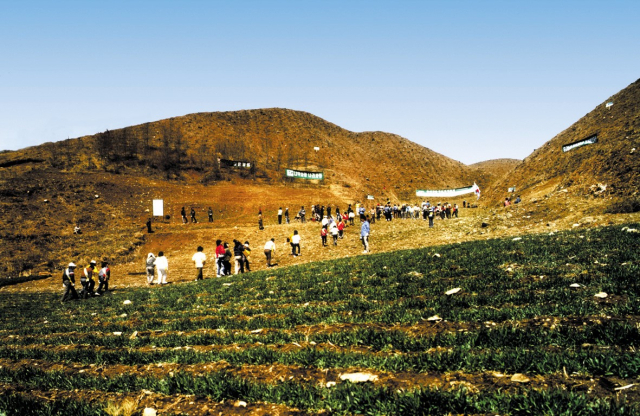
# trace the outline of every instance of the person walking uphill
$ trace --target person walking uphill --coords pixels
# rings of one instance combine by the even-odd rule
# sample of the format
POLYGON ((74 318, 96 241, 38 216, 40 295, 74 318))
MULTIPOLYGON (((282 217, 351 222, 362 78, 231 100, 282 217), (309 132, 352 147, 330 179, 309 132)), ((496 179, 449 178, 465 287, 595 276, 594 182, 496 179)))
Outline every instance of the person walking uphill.
POLYGON ((368 253, 369 251, 369 237, 370 231, 369 218, 370 217, 366 216, 363 223, 362 222, 361 231, 361 238, 363 245, 364 249, 363 253, 368 253))
POLYGON ((213 211, 211 207, 209 207, 208 210, 208 216, 209 222, 213 222, 213 211))
POLYGON ((154 276, 155 274, 155 262, 156 258, 154 254, 149 252, 146 261, 146 270, 147 284, 150 285, 153 283, 154 276))
POLYGON ((250 264, 249 259, 251 252, 249 241, 245 241, 244 245, 243 246, 243 265, 244 269, 246 272, 250 272, 250 264))
POLYGON ((82 298, 85 299, 89 296, 94 296, 95 281, 93 277, 94 273, 97 273, 96 266, 96 260, 91 260, 90 264, 83 270, 83 274, 81 276, 81 283, 83 287, 82 294, 82 298))
POLYGON ((275 242, 275 238, 272 238, 268 241, 267 241, 264 247, 264 252, 266 257, 267 267, 277 266, 276 265, 278 264, 273 264, 271 263, 272 257, 275 253, 276 249, 275 242))
POLYGON ((243 245, 240 241, 233 239, 234 246, 233 251, 235 263, 235 270, 234 274, 236 275, 239 273, 244 273, 244 260, 243 255, 244 249, 243 245))
POLYGON ((190 214, 191 218, 191 222, 193 223, 197 223, 196 216, 196 212, 194 208, 191 208, 190 214))
POLYGON ((189 221, 187 221, 186 213, 184 205, 181 209, 181 215, 183 224, 185 224, 189 221))
POLYGON ((72 262, 68 264, 68 267, 63 271, 62 280, 65 291, 61 300, 63 302, 70 300, 80 299, 75 289, 75 271, 76 265, 72 262))
POLYGON ((301 238, 297 230, 294 230, 293 234, 290 239, 291 240, 292 254, 295 257, 300 255, 300 244, 301 238))
POLYGON ((156 267, 158 274, 158 284, 163 284, 161 285, 167 284, 168 263, 167 259, 162 251, 160 251, 154 263, 156 267))
POLYGON ((99 284, 97 292, 99 295, 107 291, 108 291, 109 282, 110 278, 110 269, 108 266, 108 262, 102 260, 101 268, 98 272, 98 276, 99 284))
POLYGON ((203 252, 203 248, 202 246, 198 246, 197 248, 197 252, 192 256, 192 261, 194 261, 197 272, 196 281, 201 280, 203 280, 203 270, 206 260, 206 256, 203 252))
POLYGON ((222 277, 225 273, 224 266, 224 262, 225 250, 221 240, 216 240, 216 250, 215 252, 217 272, 216 275, 218 277, 222 277))

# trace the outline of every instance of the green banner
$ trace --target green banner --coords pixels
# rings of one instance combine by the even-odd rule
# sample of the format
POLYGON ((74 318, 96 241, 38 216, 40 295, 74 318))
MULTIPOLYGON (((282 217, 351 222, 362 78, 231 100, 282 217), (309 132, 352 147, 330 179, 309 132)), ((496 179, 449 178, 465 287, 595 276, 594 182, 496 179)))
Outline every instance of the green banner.
POLYGON ((323 172, 315 172, 303 171, 291 169, 286 169, 285 172, 286 177, 295 178, 314 180, 323 180, 324 176, 323 172))

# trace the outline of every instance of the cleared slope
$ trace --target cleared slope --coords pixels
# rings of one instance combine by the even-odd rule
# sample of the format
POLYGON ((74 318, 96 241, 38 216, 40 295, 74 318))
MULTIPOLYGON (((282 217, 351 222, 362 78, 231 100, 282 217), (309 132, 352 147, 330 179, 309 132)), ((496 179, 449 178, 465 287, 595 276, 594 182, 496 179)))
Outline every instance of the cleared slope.
POLYGON ((635 193, 640 183, 640 153, 633 149, 640 149, 640 79, 621 91, 604 101, 592 111, 538 149, 529 156, 509 174, 509 178, 501 181, 491 195, 494 201, 501 200, 508 186, 516 185, 519 191, 525 195, 537 195, 548 194, 566 188, 570 194, 582 196, 593 193, 592 185, 602 184, 606 186, 606 195, 628 196, 635 193), (581 146, 563 153, 563 146, 581 141, 597 135, 597 143, 581 146), (613 104, 607 108, 607 102, 613 104))

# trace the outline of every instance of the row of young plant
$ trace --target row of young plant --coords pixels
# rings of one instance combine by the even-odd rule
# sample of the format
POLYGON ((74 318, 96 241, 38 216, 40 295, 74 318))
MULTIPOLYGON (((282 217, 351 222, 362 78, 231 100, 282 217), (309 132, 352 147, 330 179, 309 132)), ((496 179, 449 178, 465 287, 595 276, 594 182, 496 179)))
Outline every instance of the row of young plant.
POLYGON ((294 350, 284 351, 264 345, 253 345, 249 348, 232 348, 198 351, 190 348, 138 350, 134 349, 94 349, 87 346, 55 350, 44 347, 19 348, 6 346, 0 347, 0 358, 13 360, 34 359, 52 362, 71 362, 83 364, 109 365, 118 364, 130 365, 145 364, 154 364, 166 362, 182 364, 202 364, 224 360, 234 365, 265 365, 278 364, 324 368, 340 368, 359 367, 391 372, 402 371, 424 372, 435 371, 440 372, 461 371, 470 372, 493 371, 509 373, 550 374, 565 371, 588 375, 613 375, 623 378, 640 377, 640 357, 633 351, 597 350, 579 349, 575 350, 510 347, 495 349, 478 349, 454 348, 443 350, 412 353, 395 353, 381 354, 346 351, 337 351, 316 346, 298 348, 294 350))
MULTIPOLYGON (((522 387, 516 394, 497 391, 473 393, 463 388, 447 391, 426 388, 404 391, 364 384, 340 383, 330 388, 311 383, 288 381, 273 385, 245 380, 227 372, 211 372, 195 378, 191 374, 179 372, 169 377, 139 376, 127 374, 109 378, 83 375, 69 375, 62 372, 47 372, 31 368, 25 368, 15 371, 0 370, 0 380, 38 389, 82 389, 111 392, 136 392, 144 389, 167 395, 183 394, 207 396, 215 401, 230 400, 277 403, 303 409, 315 410, 324 409, 337 414, 402 414, 411 415, 456 413, 463 414, 494 413, 561 414, 584 415, 633 415, 640 411, 639 405, 619 400, 594 399, 582 394, 553 389, 539 391, 522 387)), ((10 404, 6 398, 0 404, 10 404)))
POLYGON ((604 319, 601 323, 591 323, 587 325, 560 325, 554 328, 540 326, 536 327, 522 326, 518 323, 509 323, 495 327, 482 326, 465 330, 461 332, 445 332, 420 335, 415 335, 399 330, 362 327, 337 331, 310 333, 302 331, 261 331, 261 333, 248 333, 223 330, 214 332, 185 334, 178 332, 173 332, 166 334, 138 334, 133 338, 114 334, 72 333, 44 337, 40 336, 26 336, 6 339, 5 345, 24 346, 55 346, 81 344, 109 348, 136 348, 148 346, 167 348, 190 346, 271 344, 282 345, 298 342, 330 343, 340 347, 367 346, 373 351, 391 350, 401 352, 418 352, 438 347, 470 349, 502 348, 507 347, 543 347, 552 346, 564 348, 589 348, 593 345, 617 348, 621 350, 640 347, 640 329, 636 324, 620 321, 604 319))

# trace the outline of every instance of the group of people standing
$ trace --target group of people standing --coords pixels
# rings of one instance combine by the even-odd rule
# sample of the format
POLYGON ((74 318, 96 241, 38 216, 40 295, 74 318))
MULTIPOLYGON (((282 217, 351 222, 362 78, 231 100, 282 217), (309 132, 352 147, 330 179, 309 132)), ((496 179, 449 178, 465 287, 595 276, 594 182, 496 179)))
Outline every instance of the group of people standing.
POLYGON ((70 300, 81 299, 85 299, 89 297, 101 296, 104 292, 108 291, 110 276, 110 269, 107 261, 102 261, 100 270, 97 267, 97 262, 91 259, 90 264, 83 268, 80 274, 80 281, 82 288, 79 295, 75 288, 76 281, 75 279, 77 266, 71 261, 63 271, 62 279, 63 286, 65 290, 61 301, 64 302, 70 300), (97 291, 95 291, 95 277, 98 277, 99 285, 97 291))
MULTIPOLYGON (((184 206, 181 209, 182 224, 186 224, 190 222, 187 218, 186 210, 184 206)), ((196 214, 196 210, 192 207, 191 206, 190 213, 190 219, 191 223, 197 223, 196 214)), ((209 207, 207 211, 208 217, 209 222, 213 222, 213 211, 211 207, 209 207)))

